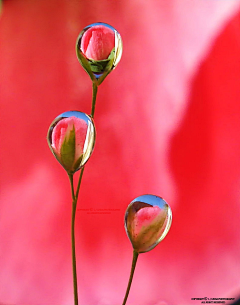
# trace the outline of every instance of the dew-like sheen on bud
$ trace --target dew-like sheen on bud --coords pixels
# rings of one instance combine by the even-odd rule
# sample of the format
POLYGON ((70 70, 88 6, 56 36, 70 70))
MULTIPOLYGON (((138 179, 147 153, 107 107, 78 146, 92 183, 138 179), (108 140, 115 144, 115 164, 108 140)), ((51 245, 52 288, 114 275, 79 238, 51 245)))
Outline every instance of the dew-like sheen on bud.
POLYGON ((92 153, 94 147, 96 134, 94 123, 91 117, 86 114, 82 112, 76 111, 69 111, 63 113, 54 119, 50 126, 48 131, 47 138, 48 144, 53 154, 60 163, 69 174, 72 174, 78 170, 83 167, 88 160, 92 153))
POLYGON ((136 198, 130 203, 126 211, 125 216, 125 229, 135 251, 139 253, 147 252, 151 250, 159 244, 164 238, 168 232, 170 228, 172 220, 172 213, 170 207, 165 200, 160 197, 154 195, 150 195, 146 194, 148 195, 143 195, 136 198))
POLYGON ((122 40, 120 34, 116 31, 117 30, 108 24, 99 22, 100 23, 95 23, 88 26, 83 29, 77 38, 76 49, 77 56, 79 61, 92 80, 94 82, 98 85, 102 83, 106 76, 116 67, 120 60, 122 55, 122 40))

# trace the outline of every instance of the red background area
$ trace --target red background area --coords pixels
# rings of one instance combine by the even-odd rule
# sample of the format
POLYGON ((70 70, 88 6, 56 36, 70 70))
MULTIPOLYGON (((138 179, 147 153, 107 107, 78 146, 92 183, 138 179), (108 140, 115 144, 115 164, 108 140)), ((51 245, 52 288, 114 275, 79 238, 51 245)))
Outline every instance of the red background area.
POLYGON ((91 81, 78 62, 75 53, 75 42, 79 33, 86 25, 100 21, 109 23, 122 34, 124 50, 122 60, 99 88, 95 117, 97 136, 95 150, 85 169, 76 219, 76 239, 80 305, 119 305, 124 296, 131 264, 132 250, 124 230, 123 222, 126 206, 137 196, 150 192, 163 197, 173 209, 172 228, 164 241, 151 252, 140 255, 127 305, 198 304, 190 298, 205 297, 237 297, 240 293, 240 237, 239 228, 240 206, 240 102, 240 22, 239 1, 150 1, 141 3, 132 1, 59 1, 6 0, 3 4, 0 26, 0 64, 1 142, 0 247, 0 303, 19 305, 73 305, 70 238, 71 197, 67 175, 51 154, 46 141, 47 128, 56 116, 68 110, 78 110, 89 113, 91 106, 91 81), (108 214, 90 214, 82 209, 116 209, 108 214))

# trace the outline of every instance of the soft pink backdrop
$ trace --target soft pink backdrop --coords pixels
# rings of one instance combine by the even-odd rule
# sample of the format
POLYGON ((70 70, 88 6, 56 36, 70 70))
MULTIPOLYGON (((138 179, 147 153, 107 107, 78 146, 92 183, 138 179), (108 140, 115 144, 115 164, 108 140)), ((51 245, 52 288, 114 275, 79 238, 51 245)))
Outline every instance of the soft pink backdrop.
POLYGON ((123 299, 128 279, 132 255, 131 245, 126 236, 123 224, 125 209, 132 199, 146 193, 160 195, 168 201, 173 211, 173 225, 166 239, 151 252, 140 255, 127 305, 183 305, 200 303, 190 299, 196 297, 238 297, 240 293, 240 231, 239 227, 240 207, 240 2, 236 0, 170 0, 166 1, 88 0, 6 0, 3 4, 0 26, 0 83, 1 123, 0 146, 1 153, 0 234, 0 303, 18 305, 73 305, 70 241, 71 196, 67 175, 51 154, 46 141, 46 135, 49 125, 56 116, 67 110, 79 110, 89 113, 91 101, 91 81, 78 62, 75 53, 75 41, 82 28, 91 23, 99 21, 109 23, 121 33, 124 45, 123 57, 119 65, 100 86, 96 109, 97 140, 95 150, 86 167, 80 194, 79 209, 109 208, 118 210, 108 215, 95 215, 79 210, 77 214, 76 225, 80 305, 120 305, 123 299))

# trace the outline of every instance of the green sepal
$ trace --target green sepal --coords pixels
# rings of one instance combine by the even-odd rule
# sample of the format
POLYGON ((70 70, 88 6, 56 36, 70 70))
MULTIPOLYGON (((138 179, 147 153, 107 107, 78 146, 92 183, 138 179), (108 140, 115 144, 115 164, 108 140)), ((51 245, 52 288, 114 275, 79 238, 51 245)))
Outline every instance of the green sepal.
POLYGON ((96 61, 92 59, 88 59, 84 56, 80 50, 78 43, 76 46, 76 51, 78 59, 80 63, 84 69, 89 75, 92 81, 96 83, 98 85, 100 85, 106 77, 112 70, 114 68, 115 48, 115 46, 112 50, 110 54, 107 59, 103 60, 96 61), (99 74, 103 73, 98 79, 94 73, 99 73, 99 74))
POLYGON ((73 167, 75 158, 75 128, 73 124, 73 129, 69 132, 69 136, 67 137, 65 137, 64 141, 61 147, 60 154, 61 163, 68 173, 71 173, 75 171, 73 167))
POLYGON ((108 59, 99 61, 94 61, 96 60, 89 59, 89 64, 93 73, 102 73, 106 70, 107 64, 108 66, 109 61, 108 59))
POLYGON ((91 69, 91 67, 88 60, 85 57, 80 51, 77 46, 76 50, 78 59, 80 63, 84 69, 89 75, 92 81, 96 81, 96 78, 91 69))
POLYGON ((83 157, 83 155, 81 155, 75 163, 74 166, 74 171, 78 170, 80 167, 80 165, 82 161, 83 157))
POLYGON ((113 61, 115 56, 115 47, 114 47, 108 57, 108 60, 113 61))
POLYGON ((101 75, 97 81, 97 84, 100 85, 107 76, 112 70, 114 67, 115 50, 115 47, 114 47, 111 52, 107 60, 108 60, 108 62, 105 68, 105 70, 103 74, 101 75))

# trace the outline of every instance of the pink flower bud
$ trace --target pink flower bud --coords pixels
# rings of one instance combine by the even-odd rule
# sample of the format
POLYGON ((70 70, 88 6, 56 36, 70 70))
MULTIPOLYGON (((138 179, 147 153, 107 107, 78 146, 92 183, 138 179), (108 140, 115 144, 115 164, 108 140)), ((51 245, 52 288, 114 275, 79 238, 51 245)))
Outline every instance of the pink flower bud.
POLYGON ((145 195, 138 197, 131 202, 126 211, 125 218, 125 229, 135 251, 139 253, 147 252, 154 248, 166 235, 170 228, 172 219, 172 215, 171 210, 168 204, 162 198, 152 195, 145 195))
POLYGON ((48 143, 50 148, 54 155, 60 163, 65 169, 69 173, 73 173, 80 169, 88 160, 92 152, 94 146, 95 140, 95 130, 93 122, 91 118, 85 114, 81 112, 75 111, 69 111, 71 112, 66 112, 57 117, 52 123, 49 129, 48 134, 48 143))
POLYGON ((121 58, 122 52, 122 40, 120 35, 114 28, 107 24, 103 23, 96 23, 85 27, 78 37, 76 47, 77 56, 81 64, 86 71, 94 82, 98 85, 102 82, 105 78, 117 65, 121 58))
POLYGON ((81 48, 82 52, 88 59, 92 59, 96 61, 101 60, 107 59, 111 52, 115 46, 115 34, 113 30, 108 27, 104 25, 98 25, 90 27, 84 34, 83 34, 81 42, 81 48))

